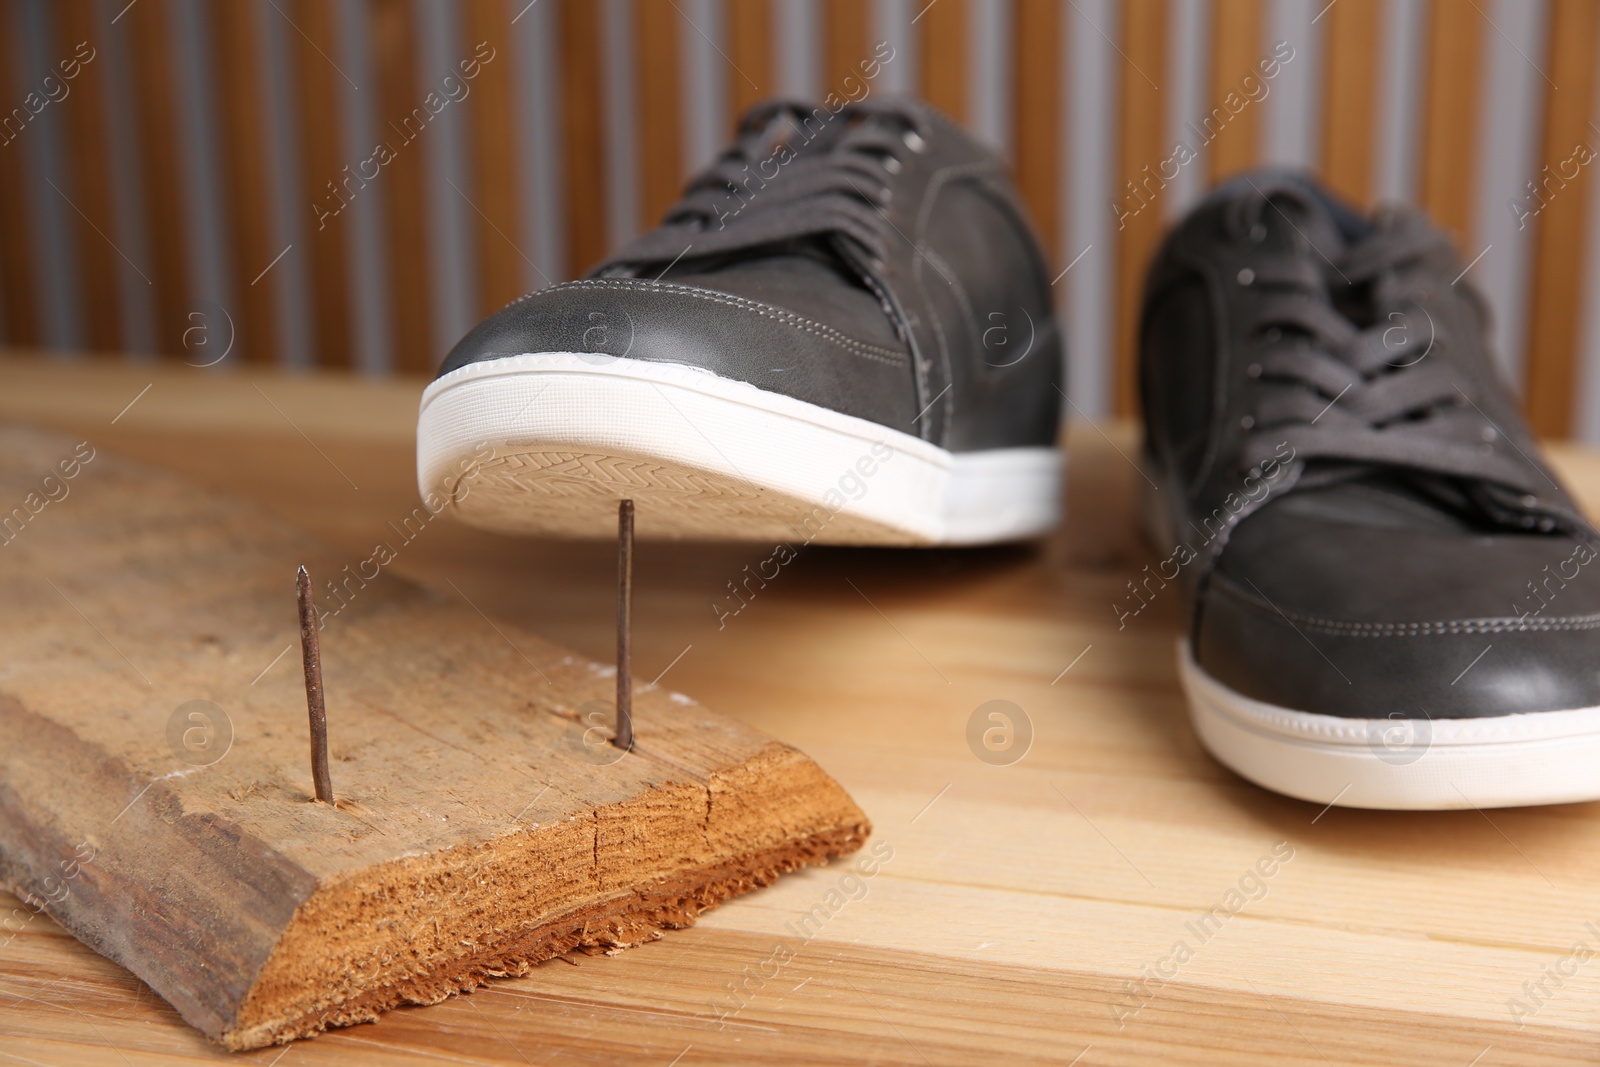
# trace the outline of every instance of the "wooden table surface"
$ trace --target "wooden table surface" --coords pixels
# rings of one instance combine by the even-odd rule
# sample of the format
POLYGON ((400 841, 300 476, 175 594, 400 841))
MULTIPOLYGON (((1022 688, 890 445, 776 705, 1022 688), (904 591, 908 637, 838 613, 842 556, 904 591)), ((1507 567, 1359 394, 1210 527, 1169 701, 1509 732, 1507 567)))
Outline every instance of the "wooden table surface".
MULTIPOLYGON (((842 867, 807 871, 707 914, 696 927, 613 957, 548 962, 530 976, 287 1047, 232 1057, 209 1045, 134 977, 82 947, 42 915, 0 936, 0 1063, 134 1065, 232 1060, 260 1064, 876 1064, 1430 1064, 1590 1063, 1600 1059, 1600 804, 1431 814, 1325 810, 1255 789, 1210 760, 1189 727, 1172 660, 1182 606, 1169 594, 1118 631, 1111 603, 1153 554, 1137 534, 1133 427, 1076 425, 1069 432, 1068 526, 1040 546, 960 551, 805 549, 733 616, 728 585, 772 553, 767 545, 638 545, 637 668, 804 749, 847 787, 876 823, 875 840, 893 851, 874 878, 851 881, 842 867), (1006 766, 979 759, 967 737, 975 710, 996 699, 1018 706, 1011 756, 1026 753, 1006 766), (809 941, 790 926, 807 913, 824 921, 809 941)), ((239 494, 362 558, 416 505, 412 428, 421 383, 86 361, 54 364, 12 353, 0 358, 0 417, 69 429, 94 443, 239 494)), ((478 607, 606 660, 613 650, 614 545, 505 539, 441 520, 403 549, 392 568, 436 590, 453 581, 478 607)), ((1557 447, 1554 460, 1593 512, 1600 511, 1600 455, 1557 447)), ((46 512, 24 536, 48 536, 46 512)), ((0 916, 19 905, 0 893, 0 916)))

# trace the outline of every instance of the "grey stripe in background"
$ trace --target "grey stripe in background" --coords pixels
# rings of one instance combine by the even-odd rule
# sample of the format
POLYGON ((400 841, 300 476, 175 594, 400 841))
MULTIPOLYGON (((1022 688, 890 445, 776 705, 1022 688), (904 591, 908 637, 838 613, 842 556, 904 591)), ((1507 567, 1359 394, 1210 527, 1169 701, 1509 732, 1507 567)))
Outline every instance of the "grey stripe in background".
MULTIPOLYGON (((1574 436, 1588 444, 1600 444, 1600 204, 1595 200, 1600 184, 1592 174, 1586 191, 1590 199, 1586 214, 1586 231, 1584 235, 1582 300, 1578 313, 1575 388, 1578 411, 1574 423, 1574 436)), ((1589 114, 1600 114, 1600 79, 1596 79, 1589 114)), ((1584 140, 1592 146, 1596 143, 1591 135, 1584 140)))
POLYGON ((821 95, 821 5, 814 0, 776 0, 773 49, 776 70, 777 94, 804 101, 814 100, 821 95))
POLYGON ((1385 0, 1378 45, 1381 65, 1376 119, 1377 139, 1372 180, 1377 201, 1414 203, 1418 197, 1422 94, 1422 80, 1428 64, 1428 41, 1426 31, 1427 0, 1385 0))
POLYGON ((1174 6, 1172 22, 1169 29, 1165 102, 1169 139, 1174 147, 1181 143, 1194 152, 1194 157, 1180 167, 1164 193, 1164 215, 1169 220, 1177 218, 1199 200, 1206 188, 1207 153, 1202 139, 1192 131, 1203 128, 1203 119, 1211 104, 1209 86, 1210 62, 1210 40, 1213 6, 1210 0, 1188 0, 1174 6))
POLYGON ((906 95, 914 93, 917 85, 918 59, 916 44, 916 31, 911 22, 928 0, 873 0, 871 29, 873 49, 879 42, 886 42, 893 50, 893 59, 882 65, 872 91, 888 95, 906 95))
MULTIPOLYGON (((179 138, 180 166, 185 178, 187 214, 184 227, 189 270, 188 291, 191 299, 210 301, 223 308, 237 332, 240 310, 232 303, 237 290, 228 253, 232 234, 225 208, 226 185, 222 167, 222 145, 215 105, 217 100, 210 8, 199 0, 175 0, 168 9, 177 53, 178 122, 187 135, 179 138)), ((213 365, 222 368, 239 361, 230 358, 213 365)))
POLYGON ((98 51, 95 62, 103 64, 109 164, 115 179, 110 184, 115 221, 109 235, 131 263, 118 256, 117 261, 123 343, 131 359, 145 359, 157 353, 161 342, 156 327, 148 223, 144 212, 145 198, 144 176, 139 149, 129 46, 125 27, 112 22, 126 6, 126 0, 96 0, 95 11, 98 51))
POLYGON ((978 136, 1000 151, 1008 160, 1014 160, 1012 92, 1014 67, 1013 44, 1013 6, 1010 0, 978 0, 967 7, 967 63, 970 74, 967 87, 968 126, 978 136))
MULTIPOLYGON (((390 285, 387 234, 383 224, 386 183, 380 179, 368 182, 339 215, 345 241, 355 365, 366 374, 384 374, 393 369, 392 327, 390 320, 390 285)), ((337 104, 343 119, 340 125, 344 165, 353 169, 371 154, 377 142, 377 113, 380 103, 369 40, 365 0, 338 0, 338 46, 335 65, 345 74, 334 84, 341 97, 337 104)), ((319 181, 336 181, 341 175, 316 176, 319 181)))
POLYGON ((259 45, 258 61, 265 78, 264 101, 268 160, 275 161, 267 170, 273 214, 273 248, 269 255, 283 255, 256 284, 274 284, 280 363, 303 369, 313 364, 309 301, 310 236, 305 224, 308 216, 298 194, 304 169, 295 106, 293 43, 289 36, 298 32, 265 0, 256 0, 251 4, 259 45))
POLYGON ((1320 155, 1324 37, 1327 24, 1328 0, 1274 0, 1268 12, 1266 40, 1261 43, 1260 56, 1267 56, 1278 41, 1285 41, 1296 51, 1293 61, 1283 65, 1264 102, 1262 159, 1264 163, 1295 169, 1308 169, 1317 165, 1320 155))
POLYGON ((475 239, 478 210, 471 198, 474 185, 468 139, 470 132, 466 110, 476 86, 463 77, 458 62, 472 56, 477 42, 465 40, 460 21, 461 8, 447 0, 413 0, 420 36, 416 79, 419 107, 431 93, 446 101, 415 142, 423 154, 429 235, 429 274, 433 300, 432 328, 435 365, 477 321, 478 268, 475 239))
POLYGON ((1069 394, 1074 406, 1067 411, 1070 417, 1100 417, 1111 409, 1111 369, 1114 360, 1115 238, 1110 213, 1118 154, 1114 125, 1117 101, 1117 54, 1112 44, 1120 26, 1113 0, 1075 0, 1065 18, 1071 86, 1068 126, 1071 195, 1067 203, 1067 238, 1062 254, 1062 270, 1077 260, 1059 284, 1067 286, 1067 329, 1069 340, 1069 394))
POLYGON ((678 19, 680 68, 686 112, 683 130, 682 160, 685 178, 706 168, 722 149, 731 134, 727 121, 728 105, 727 87, 730 78, 741 78, 741 74, 730 66, 723 4, 715 0, 676 0, 682 16, 678 19))
POLYGON ((640 190, 637 148, 636 77, 634 31, 631 0, 599 0, 602 4, 601 35, 605 164, 605 194, 608 249, 615 249, 639 233, 640 190))
POLYGON ((1488 248, 1469 276, 1488 297, 1493 311, 1490 326, 1492 345, 1505 379, 1521 394, 1528 304, 1531 239, 1535 229, 1529 220, 1520 226, 1510 204, 1525 197, 1525 183, 1536 178, 1544 161, 1538 159, 1541 104, 1549 84, 1540 68, 1546 54, 1548 4, 1543 0, 1500 0, 1492 5, 1479 0, 1484 16, 1493 22, 1482 34, 1486 76, 1480 79, 1475 207, 1470 247, 1462 250, 1468 261, 1488 248))
POLYGON ((525 264, 524 283, 530 291, 567 279, 567 264, 563 172, 560 164, 561 118, 559 83, 561 58, 555 45, 555 6, 535 0, 508 0, 519 11, 513 18, 516 88, 514 106, 519 153, 518 157, 521 192, 521 243, 531 263, 525 264))
MULTIPOLYGON (((68 198, 77 195, 68 178, 63 154, 65 142, 61 109, 79 87, 75 82, 63 82, 55 65, 58 60, 53 6, 45 0, 27 0, 19 6, 19 34, 24 52, 22 67, 29 90, 47 94, 41 87, 45 77, 50 75, 59 101, 48 104, 25 128, 17 139, 0 150, 24 152, 29 199, 34 207, 31 217, 42 343, 55 349, 75 349, 83 347, 81 272, 77 258, 77 244, 72 240, 77 213, 68 198)), ((59 351, 50 354, 58 358, 71 354, 59 351)))

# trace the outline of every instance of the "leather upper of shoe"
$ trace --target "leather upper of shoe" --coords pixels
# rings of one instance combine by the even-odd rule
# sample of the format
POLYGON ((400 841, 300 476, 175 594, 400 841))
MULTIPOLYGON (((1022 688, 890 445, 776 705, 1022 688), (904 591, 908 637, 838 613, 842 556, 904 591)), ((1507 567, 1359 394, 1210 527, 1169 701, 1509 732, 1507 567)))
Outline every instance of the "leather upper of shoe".
POLYGON ((1200 668, 1237 692, 1280 707, 1343 717, 1469 718, 1600 705, 1600 565, 1600 538, 1544 463, 1486 348, 1486 303, 1463 276, 1467 266, 1444 234, 1419 214, 1390 208, 1363 218, 1303 178, 1262 172, 1225 185, 1181 223, 1159 250, 1146 290, 1141 339, 1147 452, 1162 475, 1161 501, 1176 530, 1173 554, 1158 569, 1191 595, 1191 645, 1200 668))
POLYGON ((687 365, 905 432, 954 451, 1055 445, 1059 419, 1062 341, 1053 315, 1047 267, 1001 160, 939 113, 918 102, 870 100, 830 109, 775 102, 751 109, 733 145, 692 183, 658 228, 633 241, 584 278, 526 295, 478 325, 449 354, 440 375, 478 361, 534 352, 572 352, 687 365))

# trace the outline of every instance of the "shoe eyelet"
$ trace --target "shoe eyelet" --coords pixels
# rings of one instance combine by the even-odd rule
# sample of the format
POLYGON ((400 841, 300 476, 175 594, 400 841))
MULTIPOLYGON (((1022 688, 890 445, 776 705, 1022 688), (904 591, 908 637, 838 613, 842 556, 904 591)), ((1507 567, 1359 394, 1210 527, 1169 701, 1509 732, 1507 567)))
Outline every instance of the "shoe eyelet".
POLYGON ((1240 269, 1236 277, 1238 282, 1242 286, 1248 286, 1252 285, 1255 279, 1255 272, 1250 268, 1246 267, 1240 269))
POLYGON ((1252 363, 1246 369, 1246 376, 1254 380, 1260 378, 1263 370, 1260 363, 1252 363))
POLYGON ((1533 507, 1537 505, 1538 501, 1537 497, 1531 494, 1526 494, 1521 499, 1521 504, 1525 507, 1533 507))
POLYGON ((912 151, 920 154, 927 148, 927 142, 915 130, 907 129, 901 137, 904 142, 912 151))
POLYGON ((897 175, 903 171, 903 165, 899 159, 894 157, 889 157, 884 162, 885 170, 892 175, 897 175))
POLYGON ((1249 415, 1245 415, 1240 420, 1240 428, 1245 431, 1251 430, 1255 424, 1255 419, 1249 415))
POLYGON ((1480 432, 1480 438, 1483 442, 1490 443, 1494 442, 1498 436, 1497 431, 1492 427, 1484 427, 1480 432))
POLYGON ((1265 240, 1267 233, 1267 227, 1262 223, 1258 222, 1253 224, 1249 232, 1249 237, 1252 243, 1258 244, 1265 240))
POLYGON ((1539 520, 1537 527, 1541 532, 1549 533, 1555 528, 1555 521, 1549 518, 1544 518, 1539 520))

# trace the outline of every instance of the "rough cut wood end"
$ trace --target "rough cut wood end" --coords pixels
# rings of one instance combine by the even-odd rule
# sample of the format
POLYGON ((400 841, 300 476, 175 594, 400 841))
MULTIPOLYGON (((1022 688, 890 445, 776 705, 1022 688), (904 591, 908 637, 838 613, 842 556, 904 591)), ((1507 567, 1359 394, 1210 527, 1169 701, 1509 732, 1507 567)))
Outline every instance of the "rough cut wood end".
MULTIPOLYGON (((570 951, 613 952, 691 923, 704 908, 862 846, 871 826, 843 789, 803 754, 684 696, 647 685, 634 696, 635 749, 626 755, 604 743, 613 670, 508 625, 491 623, 463 598, 438 596, 309 539, 253 508, 50 434, 0 427, 0 499, 22 499, 67 457, 77 460, 67 499, 48 505, 0 550, 0 739, 0 881, 153 987, 192 1025, 233 1050, 255 1048, 374 1018, 399 1004, 428 1004, 570 951), (293 574, 302 561, 318 579, 335 805, 312 799, 304 695, 296 658, 293 574)), ((395 557, 407 547, 398 526, 379 535, 395 557)))

